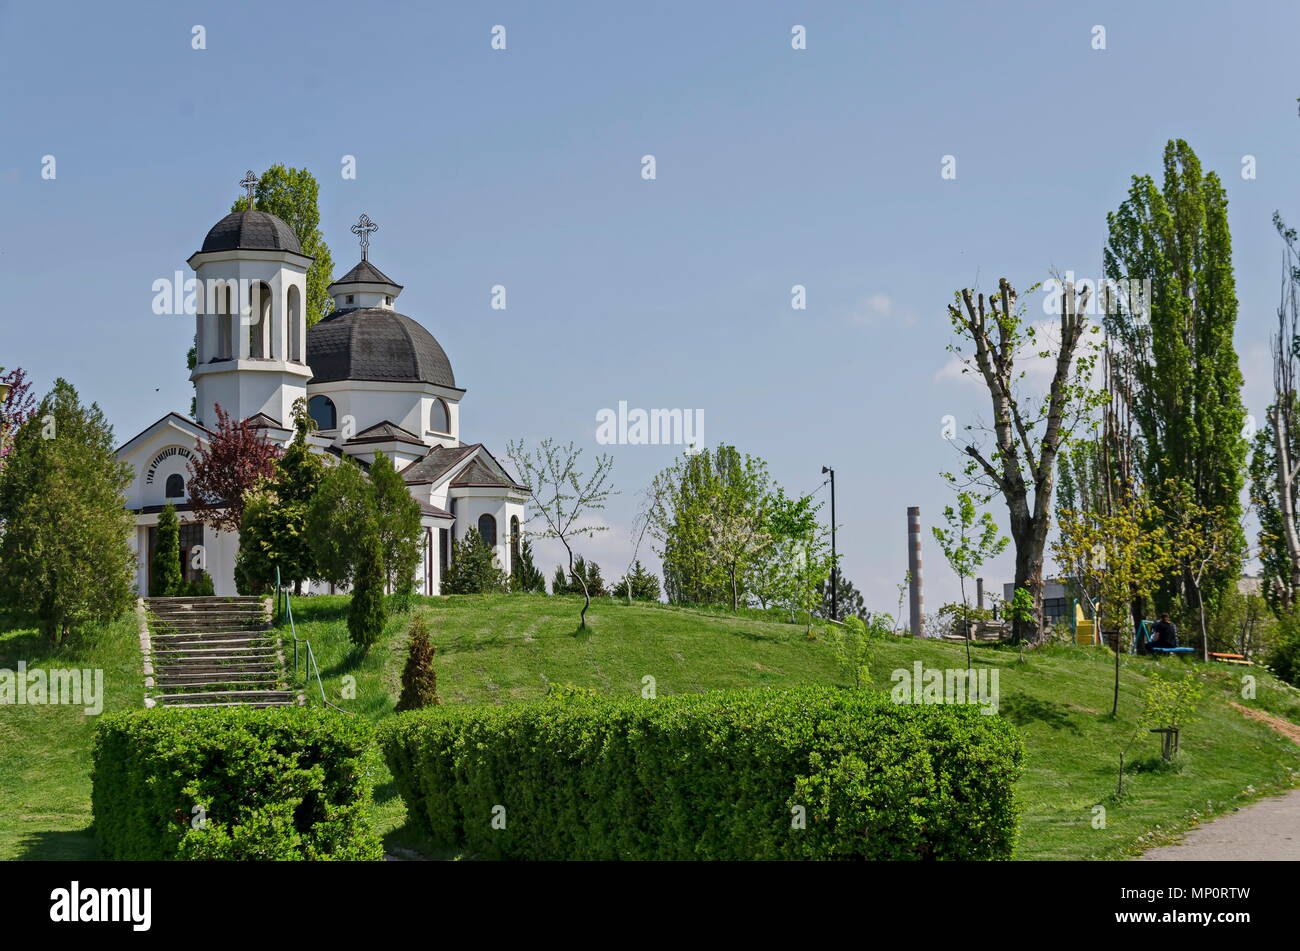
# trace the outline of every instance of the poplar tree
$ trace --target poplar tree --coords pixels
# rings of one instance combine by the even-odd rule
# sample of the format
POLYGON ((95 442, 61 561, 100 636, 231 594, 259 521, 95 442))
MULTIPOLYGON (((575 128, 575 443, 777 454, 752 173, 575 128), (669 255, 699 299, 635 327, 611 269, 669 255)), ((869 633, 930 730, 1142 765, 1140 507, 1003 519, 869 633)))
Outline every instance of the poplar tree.
MULTIPOLYGON (((1104 256, 1106 277, 1116 282, 1150 281, 1150 297, 1122 296, 1104 319, 1108 333, 1126 351, 1134 382, 1129 405, 1139 435, 1134 446, 1135 464, 1143 483, 1162 507, 1174 502, 1164 487, 1183 482, 1201 511, 1216 512, 1235 556, 1246 548, 1240 525, 1240 501, 1246 455, 1245 412, 1240 393, 1243 380, 1233 342, 1238 306, 1235 290, 1225 191, 1216 172, 1203 172, 1197 156, 1184 140, 1170 140, 1164 150, 1162 187, 1147 175, 1133 177, 1128 197, 1107 219, 1109 236, 1104 256)), ((1235 560, 1229 557, 1198 585, 1187 570, 1159 587, 1155 595, 1158 609, 1167 609, 1180 590, 1192 611, 1199 610, 1202 593, 1212 601, 1236 579, 1235 560)))

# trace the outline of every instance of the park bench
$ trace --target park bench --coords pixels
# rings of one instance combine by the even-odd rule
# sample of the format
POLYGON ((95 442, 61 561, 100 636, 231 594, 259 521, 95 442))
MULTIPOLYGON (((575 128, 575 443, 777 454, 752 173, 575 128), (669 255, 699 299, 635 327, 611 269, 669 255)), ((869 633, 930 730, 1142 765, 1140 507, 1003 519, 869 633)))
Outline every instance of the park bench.
POLYGON ((1241 665, 1254 665, 1244 655, 1232 653, 1216 652, 1210 652, 1209 656, 1216 661, 1225 663, 1241 665))

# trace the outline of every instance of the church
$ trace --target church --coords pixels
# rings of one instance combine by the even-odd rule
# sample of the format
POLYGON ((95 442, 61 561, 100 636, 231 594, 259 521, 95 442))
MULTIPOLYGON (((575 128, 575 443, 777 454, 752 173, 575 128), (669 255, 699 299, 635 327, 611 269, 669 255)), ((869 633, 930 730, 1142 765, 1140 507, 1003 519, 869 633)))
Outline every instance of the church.
MULTIPOLYGON (((458 386, 447 353, 425 326, 394 308, 403 288, 368 260, 369 237, 378 227, 365 215, 350 229, 361 238, 361 261, 328 286, 336 308, 309 329, 306 324, 306 277, 314 258, 304 254, 296 234, 282 219, 265 211, 249 210, 229 213, 212 227, 188 262, 196 281, 195 419, 170 412, 119 448, 118 455, 134 472, 127 505, 135 514, 136 585, 147 595, 159 514, 170 501, 179 513, 183 570, 188 581, 206 569, 219 596, 237 594, 234 573, 239 534, 212 529, 193 518, 188 498, 189 463, 217 425, 216 407, 258 429, 266 439, 282 448, 293 439, 292 408, 303 397, 317 428, 307 439, 330 462, 350 456, 366 469, 380 451, 392 459, 421 508, 423 535, 415 592, 437 596, 452 556, 452 544, 473 527, 495 551, 500 566, 508 573, 516 560, 528 493, 483 444, 462 441, 460 405, 467 390, 458 386)), ((251 171, 242 183, 251 198, 256 181, 251 171)), ((312 583, 313 593, 332 591, 328 585, 312 583)))

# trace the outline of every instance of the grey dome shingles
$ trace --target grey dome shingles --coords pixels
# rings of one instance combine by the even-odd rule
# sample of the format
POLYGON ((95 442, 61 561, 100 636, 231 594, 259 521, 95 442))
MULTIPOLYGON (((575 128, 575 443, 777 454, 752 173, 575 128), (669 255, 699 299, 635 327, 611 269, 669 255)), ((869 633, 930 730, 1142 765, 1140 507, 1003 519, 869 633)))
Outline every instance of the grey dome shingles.
POLYGON ((314 375, 311 384, 351 380, 393 382, 419 382, 455 387, 454 375, 445 351, 433 336, 413 319, 389 309, 376 307, 336 310, 307 331, 307 358, 314 375))
POLYGON ((282 219, 270 213, 254 210, 233 212, 222 219, 208 232, 201 248, 202 252, 238 250, 279 250, 302 254, 301 245, 295 233, 282 219))

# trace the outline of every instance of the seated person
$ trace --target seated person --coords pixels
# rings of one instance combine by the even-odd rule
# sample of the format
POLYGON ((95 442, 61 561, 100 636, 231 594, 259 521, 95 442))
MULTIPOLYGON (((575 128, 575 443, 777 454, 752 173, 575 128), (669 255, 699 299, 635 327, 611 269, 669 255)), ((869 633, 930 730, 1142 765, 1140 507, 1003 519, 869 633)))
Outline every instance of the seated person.
POLYGON ((1170 620, 1169 613, 1162 613, 1158 622, 1153 627, 1153 640, 1149 646, 1163 648, 1176 648, 1178 644, 1176 627, 1170 620))

